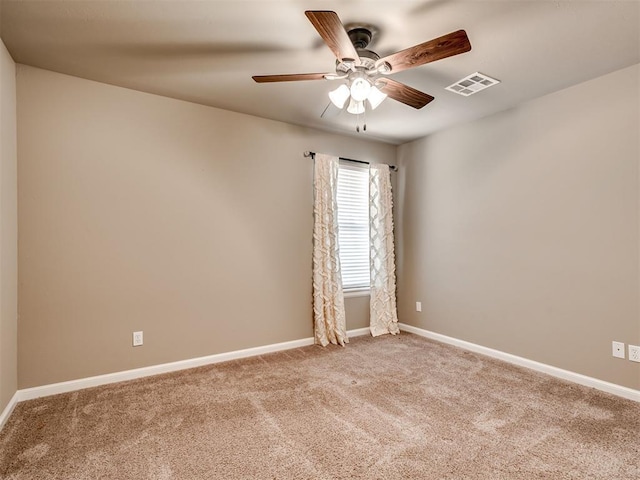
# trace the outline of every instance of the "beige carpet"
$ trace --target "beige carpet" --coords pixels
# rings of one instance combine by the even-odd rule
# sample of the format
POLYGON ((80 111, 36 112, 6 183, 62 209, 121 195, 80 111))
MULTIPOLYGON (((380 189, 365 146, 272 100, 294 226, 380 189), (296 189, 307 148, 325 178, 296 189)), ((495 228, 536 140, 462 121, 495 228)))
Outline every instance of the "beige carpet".
POLYGON ((0 435, 0 474, 2 479, 482 479, 640 479, 640 405, 406 333, 393 337, 357 337, 346 348, 314 346, 20 403, 0 435))

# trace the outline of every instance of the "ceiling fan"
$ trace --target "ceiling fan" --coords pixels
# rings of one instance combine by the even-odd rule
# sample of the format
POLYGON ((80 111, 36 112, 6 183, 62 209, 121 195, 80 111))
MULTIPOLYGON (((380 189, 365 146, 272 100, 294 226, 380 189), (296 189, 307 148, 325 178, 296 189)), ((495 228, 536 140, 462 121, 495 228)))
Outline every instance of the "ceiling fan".
POLYGON ((406 105, 419 109, 432 101, 434 97, 388 77, 388 75, 452 56, 470 51, 471 45, 465 31, 459 30, 381 58, 378 54, 366 48, 372 39, 372 28, 365 26, 356 26, 347 30, 335 12, 331 11, 306 11, 305 14, 324 41, 336 57, 335 72, 267 75, 252 76, 255 82, 262 83, 313 80, 345 80, 338 88, 329 93, 330 101, 339 109, 343 109, 347 104, 347 112, 358 115, 364 113, 367 108, 365 102, 374 110, 387 96, 406 105))

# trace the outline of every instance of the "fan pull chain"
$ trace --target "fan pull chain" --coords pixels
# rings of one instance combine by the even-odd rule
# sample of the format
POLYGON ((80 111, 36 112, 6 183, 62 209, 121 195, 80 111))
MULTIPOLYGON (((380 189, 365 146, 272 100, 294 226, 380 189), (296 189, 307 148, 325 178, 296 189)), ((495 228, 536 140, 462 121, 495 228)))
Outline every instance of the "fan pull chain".
MULTIPOLYGON (((356 132, 360 133, 360 115, 359 112, 356 116, 356 132)), ((366 131, 366 105, 363 114, 363 131, 366 131)))

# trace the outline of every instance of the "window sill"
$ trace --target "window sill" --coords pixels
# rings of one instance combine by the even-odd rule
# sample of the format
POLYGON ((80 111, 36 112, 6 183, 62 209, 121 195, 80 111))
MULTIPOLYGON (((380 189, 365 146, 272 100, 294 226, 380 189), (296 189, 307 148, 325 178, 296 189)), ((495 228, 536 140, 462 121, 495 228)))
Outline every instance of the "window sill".
POLYGON ((368 288, 363 288, 359 289, 354 289, 344 290, 344 298, 362 297, 371 295, 370 294, 370 289, 368 288))

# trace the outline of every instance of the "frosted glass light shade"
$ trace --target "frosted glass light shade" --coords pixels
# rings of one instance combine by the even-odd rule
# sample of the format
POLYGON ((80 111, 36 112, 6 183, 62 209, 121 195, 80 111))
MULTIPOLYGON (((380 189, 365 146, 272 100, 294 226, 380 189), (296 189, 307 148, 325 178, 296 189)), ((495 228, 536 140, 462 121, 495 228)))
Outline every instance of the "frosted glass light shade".
POLYGON ((374 86, 371 89, 367 98, 372 109, 373 110, 377 108, 384 100, 388 96, 374 86))
POLYGON ((338 88, 330 92, 329 93, 329 97, 332 103, 338 108, 343 108, 346 102, 350 95, 350 91, 346 84, 341 84, 338 88))
POLYGON ((370 92, 372 87, 371 83, 363 78, 359 77, 353 80, 350 90, 351 96, 355 101, 360 102, 366 100, 370 92))
POLYGON ((349 105, 347 109, 347 112, 353 114, 360 114, 364 113, 365 109, 363 101, 357 101, 352 97, 349 105))

